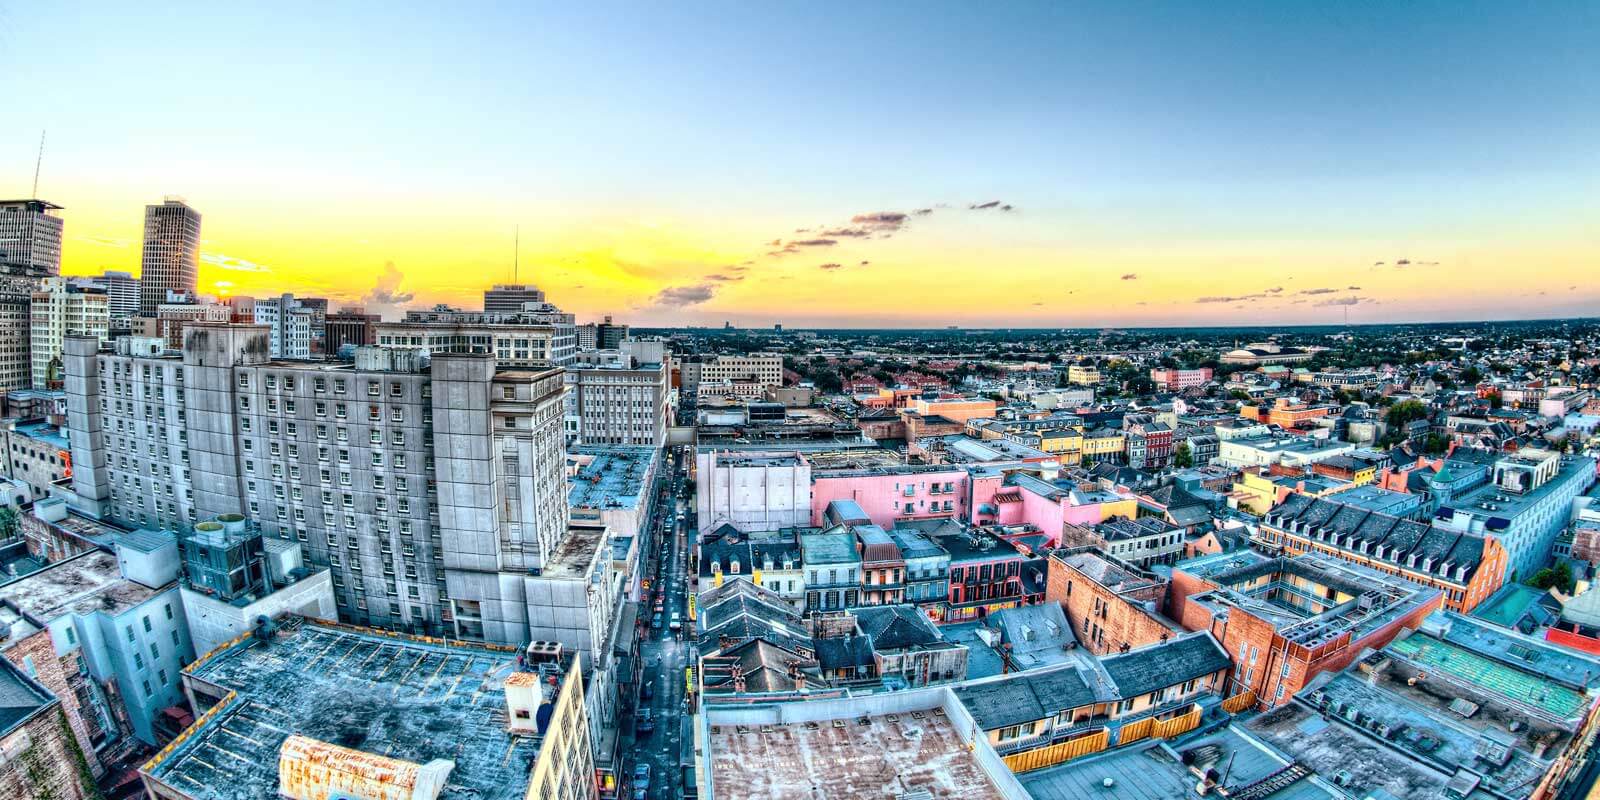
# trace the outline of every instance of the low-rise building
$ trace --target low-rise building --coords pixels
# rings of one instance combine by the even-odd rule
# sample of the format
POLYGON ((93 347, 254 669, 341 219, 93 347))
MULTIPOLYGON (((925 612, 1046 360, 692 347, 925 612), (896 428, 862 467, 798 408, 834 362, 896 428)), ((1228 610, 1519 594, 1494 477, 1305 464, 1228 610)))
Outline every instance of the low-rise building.
POLYGON ((5 700, 0 718, 0 783, 0 796, 11 798, 49 798, 53 800, 89 800, 100 796, 94 783, 82 748, 72 734, 60 701, 51 691, 8 659, 0 659, 0 696, 5 700))
POLYGON ((1102 655, 1142 647, 1168 639, 1181 631, 1178 625, 1162 616, 1158 610, 1167 592, 1167 583, 1153 574, 1091 548, 1060 549, 1049 556, 1045 599, 1061 607, 1079 642, 1091 652, 1102 655))

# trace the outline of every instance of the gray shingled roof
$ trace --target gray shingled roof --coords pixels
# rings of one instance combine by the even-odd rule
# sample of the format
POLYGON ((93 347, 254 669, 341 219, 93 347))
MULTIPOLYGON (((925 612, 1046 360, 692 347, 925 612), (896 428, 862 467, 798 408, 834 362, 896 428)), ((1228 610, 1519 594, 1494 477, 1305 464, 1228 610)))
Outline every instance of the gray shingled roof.
POLYGON ((1231 667, 1231 660, 1209 633, 1200 632, 1169 640, 1165 643, 1141 648, 1103 659, 1101 664, 1122 696, 1126 698, 1153 692, 1231 667))

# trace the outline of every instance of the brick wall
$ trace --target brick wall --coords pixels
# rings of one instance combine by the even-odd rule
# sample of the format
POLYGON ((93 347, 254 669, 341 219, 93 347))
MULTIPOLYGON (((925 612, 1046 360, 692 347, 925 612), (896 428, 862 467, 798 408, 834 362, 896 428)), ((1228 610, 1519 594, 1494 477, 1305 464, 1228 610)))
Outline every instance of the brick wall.
POLYGON ((63 723, 64 718, 59 704, 52 704, 23 725, 0 740, 0 750, 9 756, 0 765, 0 798, 51 798, 55 800, 84 800, 95 796, 92 786, 86 786, 79 768, 78 753, 63 723))
POLYGON ((1121 596, 1057 558, 1050 558, 1047 576, 1046 600, 1060 604, 1080 643, 1093 652, 1101 655, 1119 652, 1123 646, 1136 647, 1160 642, 1164 636, 1172 636, 1176 631, 1141 606, 1145 601, 1158 602, 1166 589, 1160 583, 1121 596))
POLYGON ((29 673, 30 663, 35 674, 29 674, 49 690, 59 701, 79 746, 88 762, 93 773, 98 777, 104 770, 96 758, 88 728, 83 718, 76 693, 72 690, 70 680, 76 676, 76 660, 65 665, 56 655, 54 645, 48 630, 41 630, 16 642, 3 651, 5 657, 25 673, 29 673))

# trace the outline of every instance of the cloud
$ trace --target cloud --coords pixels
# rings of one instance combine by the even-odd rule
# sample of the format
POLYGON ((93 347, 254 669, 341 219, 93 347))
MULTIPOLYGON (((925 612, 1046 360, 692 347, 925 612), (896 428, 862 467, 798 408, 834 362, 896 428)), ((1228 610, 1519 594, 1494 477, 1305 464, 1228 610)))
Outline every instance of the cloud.
POLYGON ((1351 285, 1347 287, 1347 290, 1352 291, 1358 291, 1362 288, 1359 286, 1351 285))
POLYGON ((819 265, 819 269, 831 271, 841 269, 843 264, 830 262, 819 265))
POLYGON ((1411 260, 1403 258, 1395 261, 1395 265, 1401 267, 1406 266, 1411 264, 1411 260))
POLYGON ((1015 210, 1012 205, 996 200, 979 203, 968 204, 968 210, 997 210, 1003 212, 1009 212, 1015 210))
POLYGON ((1121 280, 1126 281, 1136 280, 1138 276, 1136 273, 1126 273, 1121 276, 1121 280))
POLYGON ((378 278, 374 287, 362 299, 366 304, 394 306, 411 302, 415 297, 415 293, 399 291, 405 275, 390 261, 386 261, 384 267, 384 271, 378 278))
POLYGON ((860 267, 861 266, 866 266, 870 264, 870 261, 866 260, 863 260, 859 262, 860 267))
POLYGON ((1351 306, 1359 305, 1364 302, 1372 302, 1369 298, 1365 298, 1357 296, 1349 296, 1340 298, 1332 298, 1315 303, 1313 307, 1328 307, 1351 306))
POLYGON ((913 213, 914 215, 921 216, 931 215, 935 209, 931 208, 924 208, 916 209, 913 213))
POLYGON ((671 287, 663 289, 652 298, 652 305, 659 308, 684 307, 705 303, 715 296, 716 288, 709 284, 700 284, 671 287))
POLYGON ((842 228, 832 228, 820 231, 820 235, 827 237, 854 238, 863 238, 870 237, 873 232, 865 228, 858 228, 844 227, 842 228))
POLYGON ((1273 287, 1265 290, 1266 293, 1275 294, 1281 293, 1283 291, 1283 287, 1279 286, 1277 287, 1273 287))
POLYGON ((1337 292, 1338 290, 1334 288, 1314 288, 1312 289, 1307 289, 1296 292, 1299 295, 1318 295, 1331 294, 1337 292))
POLYGON ((1034 307, 1040 307, 1044 305, 1042 302, 1035 302, 1031 304, 1034 307))
POLYGON ((815 239, 798 240, 789 242, 784 246, 789 247, 825 247, 837 245, 837 240, 826 238, 817 238, 815 239))
POLYGON ((855 224, 876 227, 899 228, 907 221, 907 214, 900 212, 881 211, 862 214, 858 214, 852 217, 851 222, 855 224))
POLYGON ((707 276, 708 280, 723 282, 736 282, 744 280, 744 276, 736 274, 732 275, 724 274, 712 274, 707 276))
POLYGON ((132 246, 132 241, 128 239, 89 235, 87 236, 72 236, 68 238, 73 241, 102 246, 121 248, 126 248, 132 246))
POLYGON ((1373 266, 1384 266, 1386 262, 1382 261, 1378 261, 1373 264, 1373 266))
POLYGON ((245 272, 255 272, 262 273, 271 271, 271 267, 240 258, 220 253, 202 251, 199 255, 199 260, 205 263, 225 270, 245 272))
POLYGON ((1196 298, 1194 302, 1201 304, 1215 304, 1246 301, 1252 301, 1257 299, 1261 299, 1264 295, 1260 294, 1251 294, 1253 295, 1235 296, 1204 296, 1196 298))

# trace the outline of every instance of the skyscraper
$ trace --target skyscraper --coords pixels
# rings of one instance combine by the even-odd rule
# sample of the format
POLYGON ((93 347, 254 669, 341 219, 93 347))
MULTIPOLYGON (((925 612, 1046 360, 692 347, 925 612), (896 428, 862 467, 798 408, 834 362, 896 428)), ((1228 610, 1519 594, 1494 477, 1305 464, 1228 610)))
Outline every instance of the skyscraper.
POLYGON ((160 205, 146 205, 142 262, 140 315, 153 316, 159 305, 167 301, 168 292, 182 292, 193 298, 196 292, 198 243, 200 235, 201 215, 179 198, 167 197, 160 205))
POLYGON ((546 302, 545 293, 536 286, 520 284, 498 284, 484 292, 484 313, 489 314, 516 314, 524 311, 528 304, 539 306, 546 302))
POLYGON ((54 276, 60 274, 61 246, 64 223, 57 213, 62 207, 37 199, 0 200, 0 272, 17 273, 35 276, 54 276))

